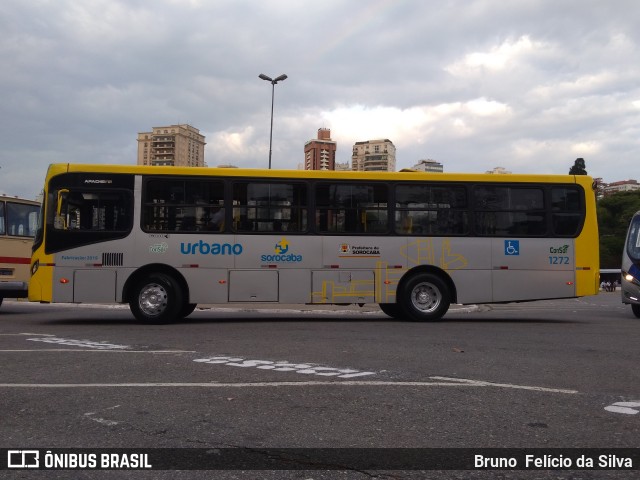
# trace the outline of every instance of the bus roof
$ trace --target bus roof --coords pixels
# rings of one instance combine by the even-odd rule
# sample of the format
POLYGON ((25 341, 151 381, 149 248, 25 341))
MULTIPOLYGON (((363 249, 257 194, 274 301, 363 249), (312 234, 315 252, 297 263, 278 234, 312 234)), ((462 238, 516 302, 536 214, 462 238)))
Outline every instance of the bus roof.
POLYGON ((266 169, 256 169, 217 167, 192 167, 84 164, 50 164, 47 175, 49 178, 63 173, 75 172, 117 174, 165 175, 204 176, 229 177, 269 178, 312 179, 327 179, 397 181, 401 180, 424 181, 514 183, 576 183, 592 185, 594 180, 589 176, 581 175, 512 174, 497 175, 493 174, 421 172, 413 171, 385 172, 337 171, 266 169))
POLYGON ((10 201, 19 203, 23 203, 33 205, 40 205, 41 202, 38 201, 34 199, 27 199, 16 196, 12 196, 4 194, 0 194, 0 201, 10 201))

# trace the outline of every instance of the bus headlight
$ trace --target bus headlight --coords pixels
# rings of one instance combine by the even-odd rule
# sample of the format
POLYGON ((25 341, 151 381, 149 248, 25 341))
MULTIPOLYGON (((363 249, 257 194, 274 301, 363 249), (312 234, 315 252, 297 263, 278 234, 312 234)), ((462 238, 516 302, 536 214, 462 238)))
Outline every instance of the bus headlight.
POLYGON ((621 271, 622 277, 624 280, 634 285, 639 286, 640 286, 640 279, 637 278, 637 274, 638 270, 635 266, 632 266, 629 273, 623 270, 621 271))
POLYGON ((33 277, 37 271, 39 267, 39 261, 37 260, 32 264, 31 269, 31 274, 33 277))

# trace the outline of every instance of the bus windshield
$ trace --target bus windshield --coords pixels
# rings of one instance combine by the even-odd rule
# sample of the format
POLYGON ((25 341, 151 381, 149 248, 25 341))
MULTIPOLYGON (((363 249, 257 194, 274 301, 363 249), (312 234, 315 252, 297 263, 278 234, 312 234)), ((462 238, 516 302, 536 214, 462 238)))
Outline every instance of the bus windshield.
POLYGON ((627 253, 631 259, 635 262, 640 262, 640 214, 636 214, 631 221, 628 234, 627 243, 627 253))
POLYGON ((38 223, 38 215, 40 207, 36 205, 7 201, 0 203, 0 235, 4 235, 26 237, 34 237, 38 223))

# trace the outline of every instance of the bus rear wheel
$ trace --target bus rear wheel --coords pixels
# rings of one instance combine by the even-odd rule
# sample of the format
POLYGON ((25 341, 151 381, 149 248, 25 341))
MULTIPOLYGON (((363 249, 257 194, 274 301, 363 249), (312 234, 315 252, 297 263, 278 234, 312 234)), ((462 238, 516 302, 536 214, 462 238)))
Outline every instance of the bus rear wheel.
POLYGON ((637 318, 640 318, 640 304, 631 304, 632 311, 637 318))
POLYGON ((383 313, 393 318, 399 318, 402 314, 402 310, 397 303, 380 303, 379 306, 383 313))
POLYGON ((129 303, 133 315, 141 322, 153 324, 164 324, 172 322, 181 318, 183 309, 183 294, 178 284, 171 276, 160 273, 155 273, 146 276, 134 286, 133 294, 129 303))
POLYGON ((441 277, 435 274, 429 273, 418 273, 409 278, 402 287, 400 292, 399 303, 405 313, 411 320, 418 321, 436 321, 441 319, 448 310, 451 302, 451 294, 447 285, 441 277))

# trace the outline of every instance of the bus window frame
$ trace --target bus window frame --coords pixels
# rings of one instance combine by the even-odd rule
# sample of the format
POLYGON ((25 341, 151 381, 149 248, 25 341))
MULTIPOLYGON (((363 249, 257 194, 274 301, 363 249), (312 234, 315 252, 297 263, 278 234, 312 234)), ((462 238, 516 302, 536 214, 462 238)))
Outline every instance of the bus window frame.
POLYGON ((227 207, 229 205, 227 193, 227 180, 223 177, 217 177, 169 175, 143 175, 142 189, 139 200, 141 210, 140 227, 143 232, 152 234, 159 233, 198 234, 206 233, 208 234, 223 233, 227 231, 228 220, 227 207), (154 181, 175 182, 182 182, 184 198, 171 203, 155 203, 147 198, 154 181), (196 201, 188 202, 186 197, 189 181, 192 185, 197 182, 201 184, 209 184, 209 187, 222 186, 222 195, 215 198, 222 201, 222 203, 207 203, 203 200, 200 204, 196 201), (149 208, 165 208, 176 213, 172 219, 169 215, 164 216, 167 228, 150 228, 157 221, 151 222, 147 213, 149 208), (224 216, 220 224, 213 226, 210 221, 215 214, 214 209, 220 209, 224 210, 224 216), (194 215, 187 215, 177 216, 177 210, 193 209, 194 215), (203 209, 203 215, 199 220, 196 214, 198 208, 203 209), (193 217, 193 229, 189 224, 189 217, 193 217))
POLYGON ((392 229, 392 235, 399 236, 458 237, 470 236, 471 232, 472 209, 470 203, 470 191, 469 184, 454 182, 397 182, 392 185, 390 198, 394 199, 390 210, 392 229), (411 207, 409 203, 402 207, 398 195, 398 189, 403 187, 420 187, 430 189, 429 194, 433 193, 432 188, 453 189, 460 189, 464 198, 464 207, 452 206, 445 208, 440 204, 431 204, 421 207, 411 207), (461 231, 434 232, 434 226, 438 229, 438 216, 439 212, 455 212, 461 214, 462 226, 461 231), (430 231, 423 231, 424 225, 415 224, 411 215, 406 215, 411 212, 428 214, 435 217, 435 221, 428 222, 427 226, 430 231))
POLYGON ((228 180, 227 186, 232 212, 232 233, 243 235, 267 235, 272 234, 305 235, 313 232, 310 214, 312 198, 311 193, 314 189, 314 181, 294 179, 260 179, 235 177, 228 180), (268 203, 260 205, 241 204, 237 198, 239 188, 244 188, 245 199, 248 203, 248 185, 264 185, 269 186, 274 185, 278 186, 283 185, 292 186, 294 189, 292 198, 304 199, 304 204, 292 202, 289 206, 273 203, 270 195, 268 203), (248 228, 242 228, 244 224, 249 224, 252 220, 255 225, 262 223, 271 224, 272 229, 248 228), (291 219, 271 217, 271 213, 278 210, 282 211, 289 209, 291 219), (266 217, 258 217, 258 210, 267 210, 268 214, 266 217), (254 209, 254 219, 249 215, 250 209, 254 209), (289 230, 290 225, 297 226, 295 230, 289 230), (295 216, 301 221, 295 223, 295 216))
MULTIPOLYGON (((391 220, 394 210, 392 204, 394 186, 395 182, 385 181, 373 181, 369 182, 348 180, 340 180, 332 181, 323 179, 314 182, 311 203, 313 224, 313 231, 315 235, 322 236, 326 235, 333 236, 395 236, 394 232, 390 225, 391 220), (317 203, 319 188, 330 187, 333 186, 361 186, 374 188, 373 194, 379 195, 375 188, 383 188, 387 191, 382 197, 387 200, 383 202, 368 202, 352 204, 348 206, 343 206, 329 203, 326 205, 317 203), (367 214, 376 212, 386 215, 383 231, 369 231, 368 227, 367 214), (333 210, 333 215, 339 216, 343 211, 345 230, 329 230, 329 213, 333 210), (324 211, 327 216, 327 229, 322 229, 322 223, 319 219, 324 211), (359 229, 346 229, 350 225, 356 225, 362 227, 359 229), (384 209, 376 206, 385 203, 384 209), (369 208, 360 206, 370 204, 369 208)), ((351 196, 351 200, 358 196, 351 196)), ((329 192, 329 200, 332 197, 329 192)), ((339 225, 336 220, 335 225, 339 225)))

